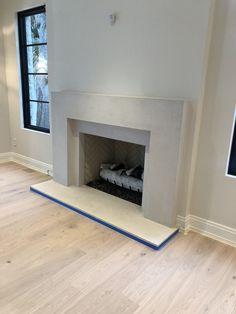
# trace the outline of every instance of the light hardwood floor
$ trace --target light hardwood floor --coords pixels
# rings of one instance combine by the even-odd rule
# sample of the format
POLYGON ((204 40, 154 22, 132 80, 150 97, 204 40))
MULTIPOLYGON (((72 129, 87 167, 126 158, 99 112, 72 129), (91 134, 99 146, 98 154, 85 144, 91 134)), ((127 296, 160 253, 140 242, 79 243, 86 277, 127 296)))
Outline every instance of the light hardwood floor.
POLYGON ((107 314, 132 313, 187 313, 191 314, 200 313, 236 313, 236 249, 222 244, 194 233, 185 236, 180 234, 160 251, 154 251, 109 229, 49 201, 29 191, 29 185, 48 180, 47 176, 13 163, 0 164, 0 314, 26 313, 49 314, 68 313, 72 314, 83 313, 90 314, 103 313, 107 314))

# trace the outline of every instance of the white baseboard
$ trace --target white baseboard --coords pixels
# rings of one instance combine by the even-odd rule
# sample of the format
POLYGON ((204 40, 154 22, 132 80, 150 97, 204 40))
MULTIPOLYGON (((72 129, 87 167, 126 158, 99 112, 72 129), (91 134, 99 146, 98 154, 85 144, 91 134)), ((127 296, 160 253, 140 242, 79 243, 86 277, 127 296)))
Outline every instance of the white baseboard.
POLYGON ((11 160, 11 153, 9 152, 5 153, 0 153, 0 163, 2 163, 7 162, 11 160))
POLYGON ((192 215, 190 215, 186 217, 178 216, 177 219, 177 223, 181 231, 185 232, 186 233, 191 230, 192 231, 196 232, 208 237, 219 241, 232 246, 236 248, 236 229, 205 219, 192 215))
POLYGON ((177 225, 180 230, 181 231, 185 233, 187 233, 190 229, 190 215, 189 215, 185 217, 181 216, 177 216, 177 225))
POLYGON ((29 168, 52 176, 53 172, 53 168, 51 164, 48 164, 22 155, 14 152, 8 152, 10 153, 6 153, 0 154, 0 163, 11 161, 15 162, 29 168))

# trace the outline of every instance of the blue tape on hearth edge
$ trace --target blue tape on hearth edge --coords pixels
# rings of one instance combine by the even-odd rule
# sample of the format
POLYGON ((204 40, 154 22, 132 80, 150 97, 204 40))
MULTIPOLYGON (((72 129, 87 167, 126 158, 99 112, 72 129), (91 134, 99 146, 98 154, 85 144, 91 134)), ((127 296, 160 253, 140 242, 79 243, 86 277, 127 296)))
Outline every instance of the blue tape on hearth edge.
POLYGON ((174 236, 178 234, 179 230, 180 229, 178 229, 172 233, 169 237, 160 244, 156 245, 138 237, 130 233, 110 224, 77 208, 73 206, 63 202, 51 196, 36 189, 32 187, 29 187, 31 191, 40 195, 56 203, 73 211, 92 220, 109 228, 126 236, 155 250, 159 250, 169 242, 174 236))

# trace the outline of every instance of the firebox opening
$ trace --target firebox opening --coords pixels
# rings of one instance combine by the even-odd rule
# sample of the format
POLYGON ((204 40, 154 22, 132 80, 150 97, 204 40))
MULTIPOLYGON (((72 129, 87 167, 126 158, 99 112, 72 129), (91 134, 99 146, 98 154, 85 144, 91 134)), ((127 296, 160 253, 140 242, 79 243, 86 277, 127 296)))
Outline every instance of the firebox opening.
POLYGON ((107 138, 88 134, 84 134, 85 170, 84 168, 85 184, 91 187, 131 202, 141 206, 142 204, 143 180, 144 176, 145 146, 107 138))

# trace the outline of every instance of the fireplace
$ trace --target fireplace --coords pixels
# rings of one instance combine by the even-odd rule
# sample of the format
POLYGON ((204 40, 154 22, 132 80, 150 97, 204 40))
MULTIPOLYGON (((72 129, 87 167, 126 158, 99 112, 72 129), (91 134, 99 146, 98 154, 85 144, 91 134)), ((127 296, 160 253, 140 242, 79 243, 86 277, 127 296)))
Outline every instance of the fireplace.
POLYGON ((52 120, 53 142, 53 163, 54 181, 66 186, 82 186, 87 183, 87 177, 85 165, 85 134, 93 136, 135 144, 145 147, 143 190, 142 204, 141 209, 144 217, 170 227, 175 226, 177 205, 176 200, 176 195, 178 188, 178 171, 181 162, 180 155, 182 141, 181 137, 185 104, 183 100, 167 100, 109 96, 71 92, 52 93, 52 120))
POLYGON ((172 237, 177 233, 176 222, 177 211, 186 203, 187 175, 190 156, 187 146, 191 140, 191 112, 187 102, 180 100, 171 100, 129 97, 108 96, 73 92, 54 92, 52 96, 52 128, 53 150, 53 180, 32 186, 31 190, 40 194, 74 211, 155 249, 159 249, 172 237), (131 188, 143 191, 140 206, 135 203, 104 192, 104 185, 100 190, 94 188, 99 177, 105 178, 109 183, 131 188), (132 185, 129 180, 130 169, 140 166, 137 173, 142 179, 141 186, 139 181, 132 185), (120 176, 114 178, 114 165, 119 168, 115 174, 120 176))

